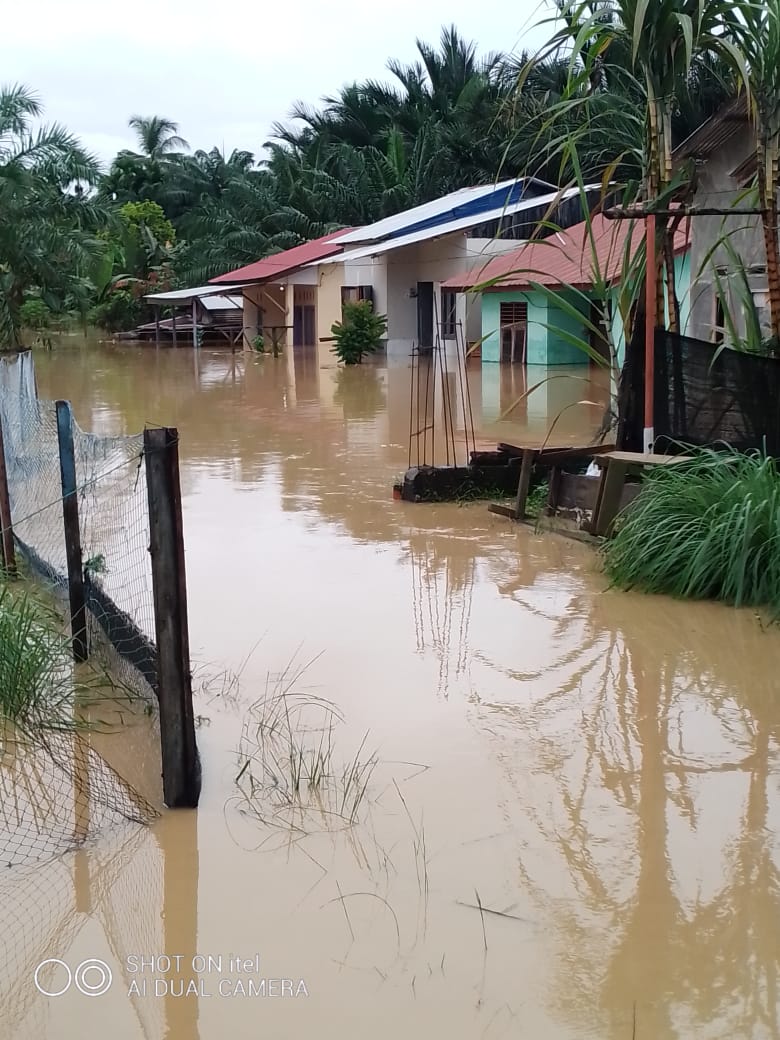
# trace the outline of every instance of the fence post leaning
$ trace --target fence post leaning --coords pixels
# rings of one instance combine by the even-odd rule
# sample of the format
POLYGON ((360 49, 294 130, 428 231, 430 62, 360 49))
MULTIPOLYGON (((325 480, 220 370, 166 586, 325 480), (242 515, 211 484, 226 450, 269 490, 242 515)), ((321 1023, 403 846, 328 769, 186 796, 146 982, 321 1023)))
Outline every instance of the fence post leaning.
POLYGON ((66 555, 71 623, 73 655, 76 662, 86 661, 89 654, 86 621, 86 605, 84 587, 82 550, 80 536, 79 515, 73 434, 72 408, 69 402, 60 400, 56 404, 56 411, 66 555))
POLYGON ((165 803, 169 808, 196 807, 199 800, 201 777, 196 743, 190 667, 186 585, 178 450, 178 432, 174 427, 144 430, 144 450, 149 510, 150 545, 158 666, 158 692, 162 753, 163 790, 165 803))
POLYGON ((0 543, 2 547, 2 559, 6 573, 10 576, 15 576, 16 572, 15 550, 6 463, 3 430, 2 416, 0 413, 0 543))

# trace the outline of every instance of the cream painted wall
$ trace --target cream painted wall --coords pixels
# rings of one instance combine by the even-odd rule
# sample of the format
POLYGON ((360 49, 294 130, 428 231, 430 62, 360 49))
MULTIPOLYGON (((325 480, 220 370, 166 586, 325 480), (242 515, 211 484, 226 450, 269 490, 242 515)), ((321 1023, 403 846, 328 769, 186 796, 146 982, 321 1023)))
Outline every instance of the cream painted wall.
POLYGON ((317 336, 320 341, 331 336, 332 325, 341 318, 341 289, 344 282, 344 265, 336 263, 319 265, 317 271, 319 278, 319 285, 317 297, 317 314, 316 319, 317 336))

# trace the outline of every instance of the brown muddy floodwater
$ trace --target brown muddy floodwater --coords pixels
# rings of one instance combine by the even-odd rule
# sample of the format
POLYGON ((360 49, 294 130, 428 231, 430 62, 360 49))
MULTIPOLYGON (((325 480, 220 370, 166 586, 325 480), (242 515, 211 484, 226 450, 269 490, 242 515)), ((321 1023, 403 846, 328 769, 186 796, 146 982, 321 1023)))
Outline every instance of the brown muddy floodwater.
MULTIPOLYGON (((214 352, 91 345, 60 348, 36 359, 40 395, 72 399, 81 428, 103 433, 138 432, 146 422, 180 427, 191 644, 196 667, 204 784, 200 811, 165 813, 158 822, 41 867, 40 901, 19 911, 17 971, 30 973, 14 1008, 0 1008, 0 1035, 47 1040, 249 1040, 295 1038, 604 1040, 779 1037, 780 704, 777 671, 780 637, 749 613, 608 591, 592 549, 488 515, 485 504, 411 505, 392 501, 391 485, 408 465, 410 374, 404 362, 340 372, 325 351, 298 351, 278 360, 214 352), (337 788, 321 793, 321 811, 285 812, 272 789, 236 786, 242 730, 254 704, 292 661, 308 665, 296 684, 306 697, 330 700, 344 718, 327 735, 335 764, 378 758, 350 828, 337 788), (41 958, 105 961, 114 975, 109 992, 91 999, 75 991, 44 999, 31 978, 41 958)), ((560 416, 554 440, 582 439, 598 427, 606 390, 586 369, 548 383, 504 421, 499 416, 523 392, 522 372, 476 365, 469 378, 480 441, 543 439, 552 416, 560 416)), ((154 735, 137 723, 110 737, 125 776, 148 756, 154 735)))

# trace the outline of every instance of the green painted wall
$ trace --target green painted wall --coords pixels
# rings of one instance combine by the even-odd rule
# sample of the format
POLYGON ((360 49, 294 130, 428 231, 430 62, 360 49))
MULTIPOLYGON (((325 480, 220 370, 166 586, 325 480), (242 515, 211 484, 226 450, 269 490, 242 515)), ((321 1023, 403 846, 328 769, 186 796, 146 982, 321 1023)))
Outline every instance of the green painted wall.
MULTIPOLYGON (((487 363, 500 361, 499 317, 501 302, 526 302, 528 306, 528 364, 554 365, 581 364, 587 359, 582 351, 555 330, 588 340, 588 330, 570 314, 559 307, 542 292, 487 292, 482 294, 482 361, 487 363)), ((690 252, 677 258, 675 264, 677 292, 680 304, 681 330, 685 335, 691 312, 690 287, 690 252)), ((613 299, 613 316, 612 331, 620 364, 624 361, 625 345, 620 316, 617 309, 617 293, 613 299)), ((567 302, 583 310, 582 300, 574 293, 568 295, 567 302)))

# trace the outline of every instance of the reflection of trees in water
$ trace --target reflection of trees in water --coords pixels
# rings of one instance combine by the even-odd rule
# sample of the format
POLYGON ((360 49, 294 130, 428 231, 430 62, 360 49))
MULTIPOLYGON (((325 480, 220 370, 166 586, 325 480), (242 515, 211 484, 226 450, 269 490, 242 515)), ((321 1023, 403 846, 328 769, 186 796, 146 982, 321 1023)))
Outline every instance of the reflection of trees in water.
POLYGON ((342 406, 344 419, 372 419, 385 408, 385 399, 384 386, 378 371, 369 365, 342 367, 336 373, 336 383, 333 397, 334 403, 342 406))
MULTIPOLYGON (((518 863, 521 881, 545 915, 553 915, 561 971, 548 1000, 575 1028, 602 1008, 613 1037, 631 1036, 632 1005, 636 1001, 638 1035, 660 1037, 780 1037, 777 923, 780 919, 780 802, 773 778, 780 751, 780 720, 767 663, 778 634, 761 632, 751 616, 714 608, 611 594, 598 598, 574 595, 559 613, 549 610, 546 645, 569 647, 549 666, 557 678, 551 686, 544 669, 515 674, 527 695, 521 703, 488 705, 490 731, 514 749, 501 760, 518 761, 517 742, 524 743, 532 773, 509 776, 514 798, 536 838, 527 836, 518 863)), ((531 589, 519 582, 511 594, 522 592, 526 609, 536 609, 531 589)))
POLYGON ((418 654, 431 648, 439 659, 437 693, 448 696, 451 683, 467 676, 470 651, 469 639, 473 592, 477 568, 477 562, 471 544, 460 545, 455 538, 444 541, 421 532, 409 539, 408 554, 412 579, 412 601, 418 654))

